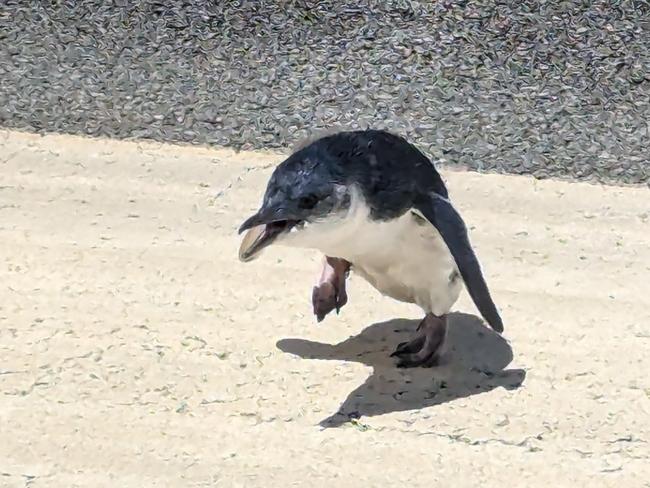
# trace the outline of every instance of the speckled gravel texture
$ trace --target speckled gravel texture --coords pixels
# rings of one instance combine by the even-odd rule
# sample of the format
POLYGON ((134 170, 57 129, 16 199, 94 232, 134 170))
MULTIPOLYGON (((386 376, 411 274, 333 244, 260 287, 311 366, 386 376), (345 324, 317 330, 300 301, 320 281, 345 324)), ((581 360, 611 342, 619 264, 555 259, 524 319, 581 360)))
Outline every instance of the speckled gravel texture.
POLYGON ((441 163, 479 170, 624 183, 650 183, 650 5, 647 0, 517 1, 253 1, 2 0, 0 8, 0 122, 2 126, 41 132, 65 132, 123 138, 148 138, 167 141, 283 150, 317 129, 379 127, 402 133, 441 163))

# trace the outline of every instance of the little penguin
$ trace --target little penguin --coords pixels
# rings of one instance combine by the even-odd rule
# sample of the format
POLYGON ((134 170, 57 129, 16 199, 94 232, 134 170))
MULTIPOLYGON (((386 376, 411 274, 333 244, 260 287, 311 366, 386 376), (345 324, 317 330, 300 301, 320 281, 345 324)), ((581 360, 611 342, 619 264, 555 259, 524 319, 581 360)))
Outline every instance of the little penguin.
POLYGON ((319 250, 324 255, 322 272, 312 292, 312 306, 318 322, 334 309, 338 312, 347 301, 345 282, 350 271, 357 273, 381 293, 396 300, 418 305, 425 315, 410 341, 399 344, 391 356, 397 357, 397 367, 430 367, 439 364, 447 332, 447 316, 459 296, 463 283, 485 321, 500 334, 503 330, 502 320, 490 294, 478 260, 470 242, 465 223, 450 201, 447 188, 431 160, 403 137, 384 130, 369 129, 337 132, 317 139, 297 150, 275 168, 270 178, 259 210, 241 225, 239 233, 246 231, 239 250, 239 259, 246 262, 256 258, 264 248, 272 244, 319 250))

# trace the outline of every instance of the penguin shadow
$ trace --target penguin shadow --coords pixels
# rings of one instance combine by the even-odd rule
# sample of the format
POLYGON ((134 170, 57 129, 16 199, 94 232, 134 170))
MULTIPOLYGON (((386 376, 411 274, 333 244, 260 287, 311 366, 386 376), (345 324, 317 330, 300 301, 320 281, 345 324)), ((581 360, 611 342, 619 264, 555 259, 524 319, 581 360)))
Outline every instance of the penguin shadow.
POLYGON ((359 334, 337 344, 328 344, 293 338, 278 341, 277 346, 281 351, 309 359, 348 361, 356 361, 372 367, 373 371, 366 381, 349 394, 336 413, 322 420, 319 425, 327 428, 340 426, 355 419, 399 411, 418 410, 486 392, 501 387, 511 390, 520 387, 527 375, 523 369, 505 369, 513 358, 512 349, 504 338, 484 325, 477 316, 461 313, 451 313, 449 317, 449 328, 446 349, 439 366, 432 368, 419 368, 403 369, 397 368, 390 354, 400 342, 407 341, 414 332, 419 320, 395 319, 369 326, 359 334))

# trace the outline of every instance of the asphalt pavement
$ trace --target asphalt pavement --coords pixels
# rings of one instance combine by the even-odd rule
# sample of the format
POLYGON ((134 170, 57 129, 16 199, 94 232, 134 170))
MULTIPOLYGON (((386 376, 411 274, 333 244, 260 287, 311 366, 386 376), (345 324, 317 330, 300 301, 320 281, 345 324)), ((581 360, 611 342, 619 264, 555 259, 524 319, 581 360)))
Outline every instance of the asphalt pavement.
POLYGON ((160 141, 285 150, 296 142, 320 129, 371 127, 386 128, 407 136, 439 163, 482 171, 621 183, 648 183, 650 179, 648 144, 650 117, 650 5, 647 0, 599 1, 311 1, 184 1, 66 0, 46 2, 5 0, 0 7, 0 126, 36 132, 59 132, 117 138, 147 138, 160 141))

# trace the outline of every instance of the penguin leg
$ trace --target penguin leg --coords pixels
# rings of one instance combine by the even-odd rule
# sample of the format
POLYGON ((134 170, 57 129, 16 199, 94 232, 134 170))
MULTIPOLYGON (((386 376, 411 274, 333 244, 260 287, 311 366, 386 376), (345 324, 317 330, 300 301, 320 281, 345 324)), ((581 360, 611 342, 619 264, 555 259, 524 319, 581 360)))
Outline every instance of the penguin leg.
POLYGON ((338 315, 340 309, 346 304, 347 300, 346 287, 345 289, 346 280, 351 264, 344 259, 325 256, 320 276, 312 291, 312 297, 313 311, 317 318, 317 322, 321 322, 327 314, 335 309, 338 315))
POLYGON ((401 343, 391 355, 391 357, 398 357, 397 367, 430 367, 438 365, 447 333, 447 315, 439 316, 429 313, 425 317, 421 322, 413 338, 410 342, 401 343))

